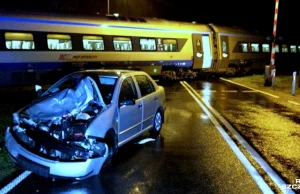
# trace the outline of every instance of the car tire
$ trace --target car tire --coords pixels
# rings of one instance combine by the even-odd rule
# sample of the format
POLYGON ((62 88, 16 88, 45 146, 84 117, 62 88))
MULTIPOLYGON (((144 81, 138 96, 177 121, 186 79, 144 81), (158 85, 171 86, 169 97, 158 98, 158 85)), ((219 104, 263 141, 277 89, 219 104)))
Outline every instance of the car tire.
POLYGON ((159 135, 162 128, 163 119, 163 115, 162 115, 161 111, 158 110, 155 115, 154 118, 153 122, 153 126, 151 130, 150 129, 150 133, 151 137, 155 138, 159 135))

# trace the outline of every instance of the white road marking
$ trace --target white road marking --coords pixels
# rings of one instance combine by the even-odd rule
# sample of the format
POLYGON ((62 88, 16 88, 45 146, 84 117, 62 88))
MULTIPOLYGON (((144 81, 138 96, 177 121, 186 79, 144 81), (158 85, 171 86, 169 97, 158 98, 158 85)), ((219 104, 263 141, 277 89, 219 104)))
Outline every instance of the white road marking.
POLYGON ((282 187, 285 183, 286 184, 280 177, 269 165, 258 153, 254 150, 238 132, 227 122, 223 116, 218 112, 205 100, 203 100, 204 104, 208 107, 225 126, 234 136, 238 141, 247 151, 252 157, 268 175, 281 190, 284 193, 294 193, 293 191, 289 192, 285 190, 282 189, 282 187))
POLYGON ((10 191, 21 182, 33 172, 30 171, 25 171, 17 177, 12 181, 0 190, 0 194, 5 194, 9 192, 10 191))
POLYGON ((237 93, 239 91, 235 90, 229 90, 225 91, 220 91, 223 93, 237 93))
POLYGON ((249 90, 244 90, 246 91, 242 91, 240 92, 247 93, 257 93, 257 91, 249 90))
MULTIPOLYGON (((291 190, 286 190, 282 189, 282 185, 286 184, 280 177, 269 165, 258 153, 254 150, 238 132, 226 121, 224 117, 211 106, 208 101, 203 98, 196 93, 195 93, 197 96, 206 106, 224 125, 234 136, 239 142, 248 152, 253 158, 262 168, 274 182, 281 190, 284 193, 295 193, 291 190)), ((189 87, 191 91, 195 92, 195 91, 189 84, 185 82, 185 84, 189 87)))
MULTIPOLYGON (((183 86, 190 94, 195 100, 203 110, 210 118, 213 123, 236 155, 245 167, 256 183, 262 191, 264 193, 274 193, 267 183, 266 183, 262 177, 253 166, 245 156, 239 149, 232 139, 229 136, 225 131, 220 124, 216 119, 210 112, 203 103, 204 103, 202 99, 197 92, 193 90, 193 88, 189 86, 186 82, 180 82, 183 86)), ((283 193, 294 193, 291 191, 283 191, 283 193)), ((246 144, 248 143, 244 140, 244 144, 243 143, 243 142, 239 142, 243 145, 246 143, 246 144)), ((219 112, 216 116, 220 116, 219 112)), ((271 172, 265 171, 269 174, 271 172)), ((285 184, 283 181, 279 183, 281 183, 285 184)), ((243 139, 237 139, 240 141, 243 139)), ((279 187, 281 190, 281 185, 279 187)), ((251 149, 250 145, 249 146, 251 149)))
POLYGON ((264 92, 260 90, 255 89, 241 84, 237 83, 227 79, 221 78, 220 79, 222 80, 230 83, 244 87, 249 89, 252 90, 256 91, 269 96, 276 98, 280 98, 281 97, 265 92, 264 92))
POLYGON ((207 93, 214 92, 218 92, 215 90, 197 90, 198 92, 207 93))
POLYGON ((288 102, 296 105, 300 105, 299 103, 292 101, 288 101, 288 102))

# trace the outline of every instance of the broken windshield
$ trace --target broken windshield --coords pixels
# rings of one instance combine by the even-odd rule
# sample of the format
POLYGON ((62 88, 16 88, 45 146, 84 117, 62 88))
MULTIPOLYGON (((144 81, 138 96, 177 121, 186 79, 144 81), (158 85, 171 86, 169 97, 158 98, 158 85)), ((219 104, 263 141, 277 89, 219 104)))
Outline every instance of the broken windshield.
POLYGON ((47 96, 47 95, 61 91, 67 88, 74 89, 75 89, 78 84, 83 77, 85 75, 81 74, 75 74, 68 76, 64 78, 56 83, 45 92, 42 96, 47 96))
POLYGON ((59 117, 67 113, 70 113, 74 116, 81 112, 88 106, 92 103, 100 104, 98 106, 103 106, 103 101, 100 95, 100 93, 93 79, 89 77, 70 76, 60 81, 52 87, 45 93, 50 94, 46 97, 41 99, 30 106, 26 111, 30 118, 34 120, 50 120, 55 117, 59 117))

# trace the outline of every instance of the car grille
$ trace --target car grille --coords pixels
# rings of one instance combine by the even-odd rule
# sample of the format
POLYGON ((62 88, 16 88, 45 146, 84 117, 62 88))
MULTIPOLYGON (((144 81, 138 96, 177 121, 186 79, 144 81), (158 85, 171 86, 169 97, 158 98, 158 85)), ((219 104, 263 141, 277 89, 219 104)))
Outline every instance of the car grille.
POLYGON ((33 172, 41 176, 48 178, 49 176, 49 167, 44 166, 34 162, 30 160, 29 160, 21 155, 18 155, 17 159, 17 163, 25 169, 33 172))

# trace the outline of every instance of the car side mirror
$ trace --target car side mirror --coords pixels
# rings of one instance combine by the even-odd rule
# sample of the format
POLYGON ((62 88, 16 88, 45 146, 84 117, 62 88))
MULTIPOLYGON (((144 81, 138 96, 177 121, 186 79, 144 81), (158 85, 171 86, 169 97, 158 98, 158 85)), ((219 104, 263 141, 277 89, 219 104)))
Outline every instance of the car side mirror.
POLYGON ((129 100, 121 100, 119 103, 120 108, 122 106, 135 105, 135 100, 131 99, 129 100))
POLYGON ((35 85, 35 90, 37 93, 39 98, 40 96, 41 98, 42 92, 42 86, 38 85, 35 85))

